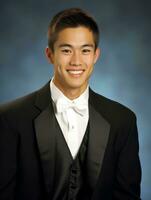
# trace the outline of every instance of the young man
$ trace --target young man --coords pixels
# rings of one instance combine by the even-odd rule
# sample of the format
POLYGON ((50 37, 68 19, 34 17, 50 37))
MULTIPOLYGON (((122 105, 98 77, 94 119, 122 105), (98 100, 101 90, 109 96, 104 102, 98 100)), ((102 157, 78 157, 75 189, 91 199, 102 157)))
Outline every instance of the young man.
POLYGON ((80 9, 67 9, 57 14, 52 20, 49 26, 48 33, 48 46, 46 49, 46 54, 49 61, 54 66, 54 75, 51 81, 39 90, 15 101, 7 104, 0 107, 0 200, 60 200, 68 200, 72 199, 77 200, 89 199, 96 200, 140 200, 140 191, 141 171, 138 153, 139 148, 135 114, 127 108, 102 96, 97 94, 90 89, 88 84, 94 65, 99 57, 100 51, 98 47, 99 35, 99 31, 96 23, 92 17, 88 14, 80 9))

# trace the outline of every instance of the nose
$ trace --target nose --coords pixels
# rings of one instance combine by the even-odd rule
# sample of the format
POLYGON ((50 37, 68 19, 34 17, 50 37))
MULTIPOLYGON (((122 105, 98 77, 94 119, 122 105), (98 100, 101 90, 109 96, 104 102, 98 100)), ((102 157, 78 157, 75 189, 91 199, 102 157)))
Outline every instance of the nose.
POLYGON ((70 65, 73 66, 81 66, 81 57, 79 52, 78 51, 74 51, 76 52, 73 52, 70 62, 70 65))

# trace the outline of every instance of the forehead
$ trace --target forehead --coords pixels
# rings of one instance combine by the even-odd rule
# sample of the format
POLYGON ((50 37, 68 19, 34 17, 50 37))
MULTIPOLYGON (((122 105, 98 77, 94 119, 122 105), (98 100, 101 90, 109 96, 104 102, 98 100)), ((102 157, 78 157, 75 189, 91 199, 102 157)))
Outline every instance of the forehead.
POLYGON ((59 32, 57 39, 55 43, 55 45, 56 47, 61 45, 64 44, 68 44, 72 46, 78 46, 89 45, 94 46, 94 39, 92 31, 91 32, 88 28, 84 27, 77 27, 75 28, 66 28, 59 32))

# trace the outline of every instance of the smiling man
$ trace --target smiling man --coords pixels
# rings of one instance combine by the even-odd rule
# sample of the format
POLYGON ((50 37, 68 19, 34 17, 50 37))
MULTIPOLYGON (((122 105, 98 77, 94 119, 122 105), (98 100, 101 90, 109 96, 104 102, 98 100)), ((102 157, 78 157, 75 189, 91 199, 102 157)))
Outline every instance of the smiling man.
POLYGON ((140 191, 141 171, 139 157, 139 152, 138 135, 135 115, 131 110, 120 104, 104 97, 91 90, 89 86, 89 79, 92 73, 94 65, 99 57, 100 51, 98 47, 99 39, 99 30, 97 25, 93 18, 86 12, 80 9, 74 8, 62 11, 55 15, 50 24, 48 30, 48 46, 45 51, 49 62, 53 65, 54 70, 54 74, 49 83, 39 90, 19 99, 1 106, 0 109, 0 200, 85 200, 140 200, 140 191))
POLYGON ((59 32, 57 41, 54 44, 54 50, 53 50, 48 47, 46 50, 46 54, 51 63, 54 65, 54 79, 53 81, 56 86, 70 99, 74 99, 78 97, 84 92, 88 85, 88 81, 93 70, 93 67, 99 55, 99 49, 95 47, 94 37, 93 36, 93 32, 87 28, 83 26, 77 26, 79 27, 67 28, 66 28, 59 32))

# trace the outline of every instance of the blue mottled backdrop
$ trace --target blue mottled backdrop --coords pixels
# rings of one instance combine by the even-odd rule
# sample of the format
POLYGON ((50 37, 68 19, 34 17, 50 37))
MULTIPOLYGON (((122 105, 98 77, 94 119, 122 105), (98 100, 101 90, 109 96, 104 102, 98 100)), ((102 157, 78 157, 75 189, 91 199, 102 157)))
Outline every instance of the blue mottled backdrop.
POLYGON ((101 37, 100 46, 102 50, 101 57, 95 68, 91 81, 91 87, 99 93, 128 106, 136 113, 139 132, 140 150, 140 155, 142 167, 142 200, 151 200, 151 157, 150 153, 151 147, 151 130, 150 126, 151 122, 151 68, 151 5, 150 1, 144 0, 93 0, 42 0, 27 0, 23 1, 17 0, 8 0, 0 2, 0 103, 8 101, 26 94, 39 88, 49 80, 53 73, 53 67, 48 64, 44 54, 44 50, 47 44, 46 34, 49 21, 54 14, 62 9, 72 7, 80 7, 89 11, 96 19, 101 29, 101 37))

